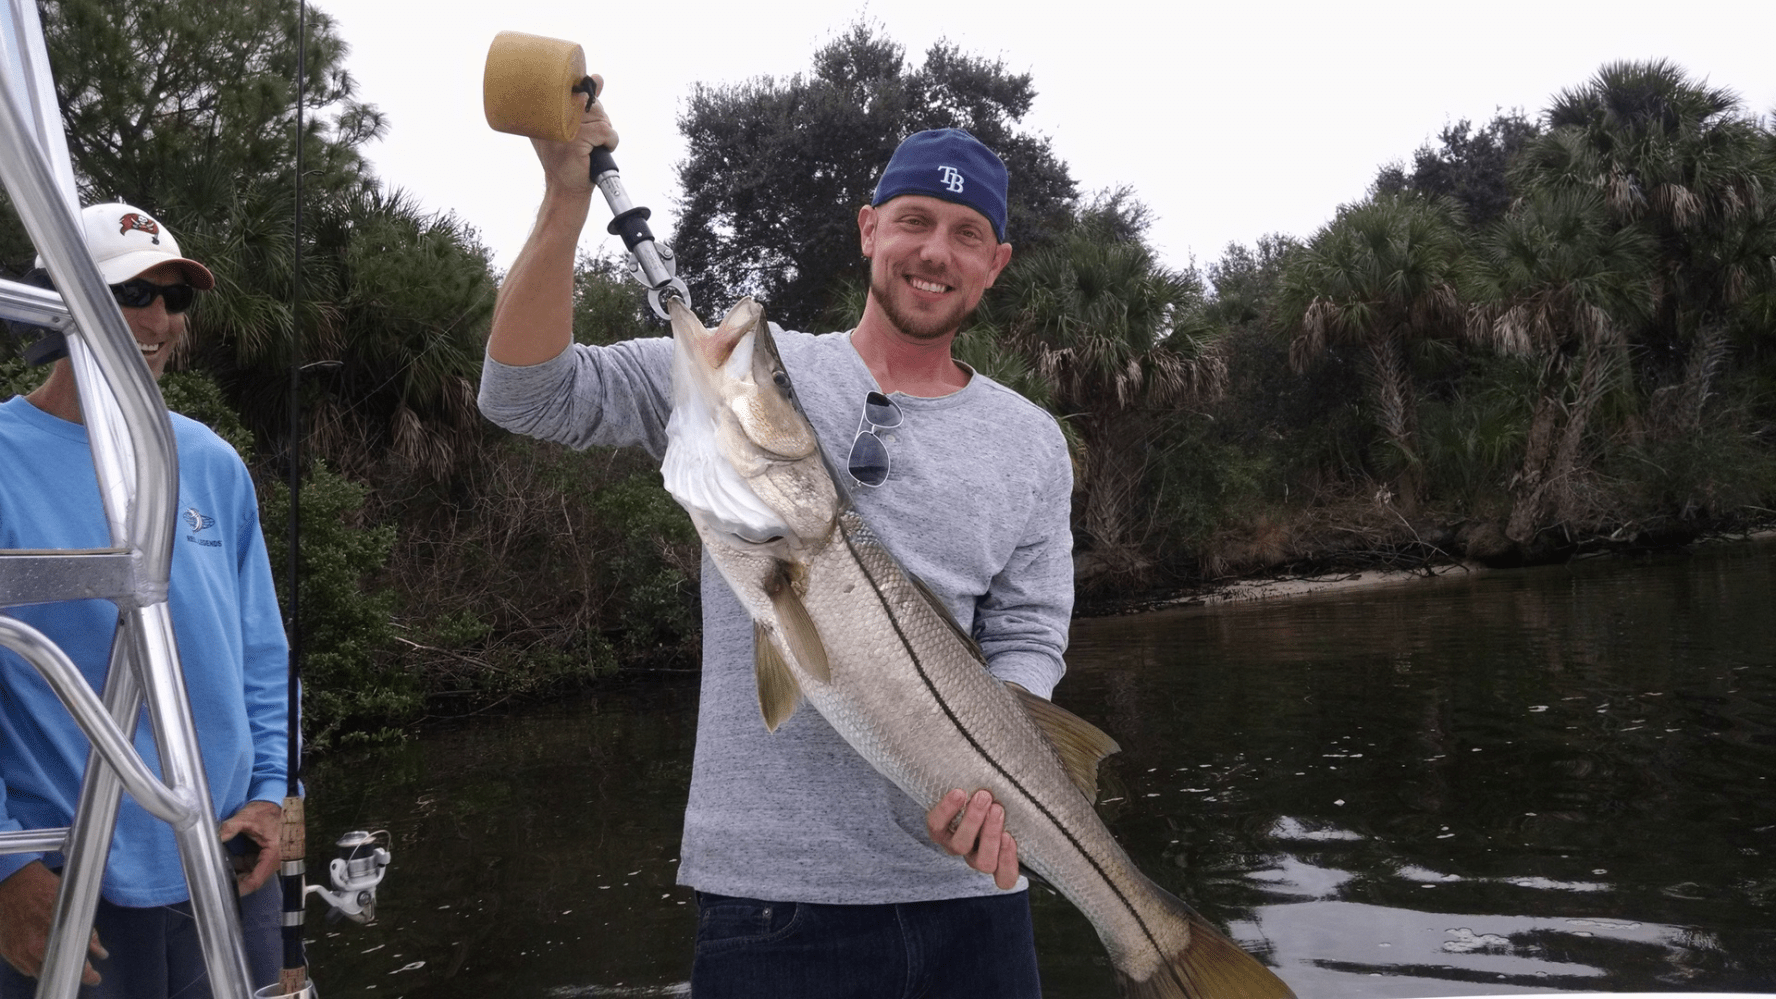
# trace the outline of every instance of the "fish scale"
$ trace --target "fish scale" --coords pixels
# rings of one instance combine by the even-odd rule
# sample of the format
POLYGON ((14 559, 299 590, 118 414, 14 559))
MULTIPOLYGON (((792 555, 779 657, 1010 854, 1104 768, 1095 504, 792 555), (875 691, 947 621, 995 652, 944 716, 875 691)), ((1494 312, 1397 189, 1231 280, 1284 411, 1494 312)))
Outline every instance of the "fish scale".
POLYGON ((917 589, 854 511, 845 512, 835 541, 808 558, 807 608, 817 624, 842 622, 847 641, 826 643, 832 663, 830 684, 803 681, 803 695, 865 759, 928 810, 952 788, 985 788, 1006 810, 1006 828, 1018 843, 1020 860, 1080 907, 1095 924, 1118 926, 1104 940, 1140 978, 1157 970, 1163 950, 1186 947, 1190 930, 1162 912, 1150 881, 1137 871, 1094 813, 1092 805, 1066 775, 1056 751, 1004 683, 988 672, 953 626, 917 589))

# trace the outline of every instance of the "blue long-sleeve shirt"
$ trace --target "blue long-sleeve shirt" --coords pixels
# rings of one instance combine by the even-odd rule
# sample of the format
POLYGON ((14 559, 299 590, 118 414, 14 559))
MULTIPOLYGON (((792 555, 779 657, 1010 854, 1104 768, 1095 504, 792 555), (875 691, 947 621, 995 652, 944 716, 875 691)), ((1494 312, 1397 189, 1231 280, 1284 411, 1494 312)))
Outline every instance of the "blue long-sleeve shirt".
MULTIPOLYGON (((231 447, 202 425, 176 414, 172 416, 179 462, 179 509, 169 590, 169 607, 213 805, 222 820, 252 800, 281 801, 286 788, 287 647, 249 474, 231 447)), ((84 427, 53 417, 20 396, 0 405, 0 548, 98 548, 111 544, 84 427)), ((0 648, 0 832, 69 825, 88 756, 88 741, 36 670, 14 654, 0 648)), ((103 896, 115 904, 136 907, 171 904, 189 897, 172 832, 125 794, 103 881, 103 896)), ((65 650, 97 692, 103 690, 118 611, 110 601, 88 600, 0 609, 44 632, 65 650)), ((145 711, 133 741, 153 773, 161 769, 145 711)), ((61 863, 57 855, 0 854, 0 880, 34 860, 61 863)))

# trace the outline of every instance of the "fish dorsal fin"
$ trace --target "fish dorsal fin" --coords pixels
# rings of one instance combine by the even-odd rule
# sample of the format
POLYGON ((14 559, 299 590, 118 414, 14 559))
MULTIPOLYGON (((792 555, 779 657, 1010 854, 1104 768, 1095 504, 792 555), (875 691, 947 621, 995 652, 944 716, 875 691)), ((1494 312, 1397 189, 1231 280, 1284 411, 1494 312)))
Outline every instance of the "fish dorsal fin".
POLYGON ((1101 760, 1118 751, 1120 747, 1111 737, 1083 719, 1012 682, 1005 684, 1013 692, 1037 726, 1054 746, 1069 777, 1089 801, 1096 802, 1098 766, 1101 760))
POLYGON ((787 563, 779 563, 779 570, 768 583, 766 589, 787 649, 795 661, 810 677, 823 684, 831 683, 829 659, 817 627, 798 594, 787 563))
POLYGON ((755 622, 754 629, 755 653, 755 675, 757 680, 759 705, 767 730, 773 732, 796 711, 801 696, 799 686, 793 674, 771 641, 763 626, 755 622))
POLYGON ((957 638, 961 640, 974 658, 984 666, 984 655, 973 637, 963 630, 959 623, 949 609, 923 580, 909 572, 907 576, 916 590, 936 612, 957 638))

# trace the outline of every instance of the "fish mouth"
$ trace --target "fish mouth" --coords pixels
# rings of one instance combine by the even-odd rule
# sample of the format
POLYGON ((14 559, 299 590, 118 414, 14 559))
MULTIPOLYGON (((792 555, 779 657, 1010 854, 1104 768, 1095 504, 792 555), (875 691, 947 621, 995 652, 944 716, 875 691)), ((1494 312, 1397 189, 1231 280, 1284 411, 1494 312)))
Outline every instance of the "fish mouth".
MULTIPOLYGON (((761 497, 723 451, 723 422, 733 420, 737 409, 750 412, 751 405, 739 405, 741 398, 760 390, 753 385, 755 356, 761 348, 761 311, 754 303, 743 302, 715 329, 706 328, 678 301, 673 299, 673 406, 667 427, 668 447, 661 469, 665 487, 698 525, 733 544, 756 548, 778 544, 793 533, 788 522, 761 497)), ((730 427, 731 439, 753 450, 747 464, 772 461, 778 456, 730 427)), ((762 349, 775 351, 765 332, 762 349)))
POLYGON ((762 329, 756 304, 747 314, 741 314, 744 304, 735 308, 720 326, 705 328, 679 299, 673 299, 668 306, 675 318, 682 314, 682 320, 673 322, 673 338, 683 342, 685 350, 700 362, 698 385, 713 398, 720 395, 712 386, 713 379, 724 376, 737 380, 745 380, 749 374, 752 352, 759 338, 753 335, 762 329), (729 326, 729 321, 736 318, 742 320, 729 326))
MULTIPOLYGON (((704 361, 711 369, 719 370, 727 367, 734 359, 736 350, 755 332, 751 325, 730 329, 720 327, 709 331, 710 335, 698 345, 704 361)), ((749 350, 743 358, 743 367, 750 364, 749 350)))

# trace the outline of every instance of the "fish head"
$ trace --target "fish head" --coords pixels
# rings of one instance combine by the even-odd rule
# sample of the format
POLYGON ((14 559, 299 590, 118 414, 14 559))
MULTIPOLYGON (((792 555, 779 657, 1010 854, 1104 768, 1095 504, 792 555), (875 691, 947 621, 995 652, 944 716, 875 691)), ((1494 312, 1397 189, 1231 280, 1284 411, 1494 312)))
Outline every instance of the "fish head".
POLYGON ((687 510, 707 541, 780 548, 823 542, 836 522, 840 500, 812 425, 796 403, 794 388, 759 305, 748 297, 736 305, 716 328, 707 328, 676 298, 669 305, 674 341, 672 414, 668 427, 668 451, 662 471, 668 489, 687 510))

